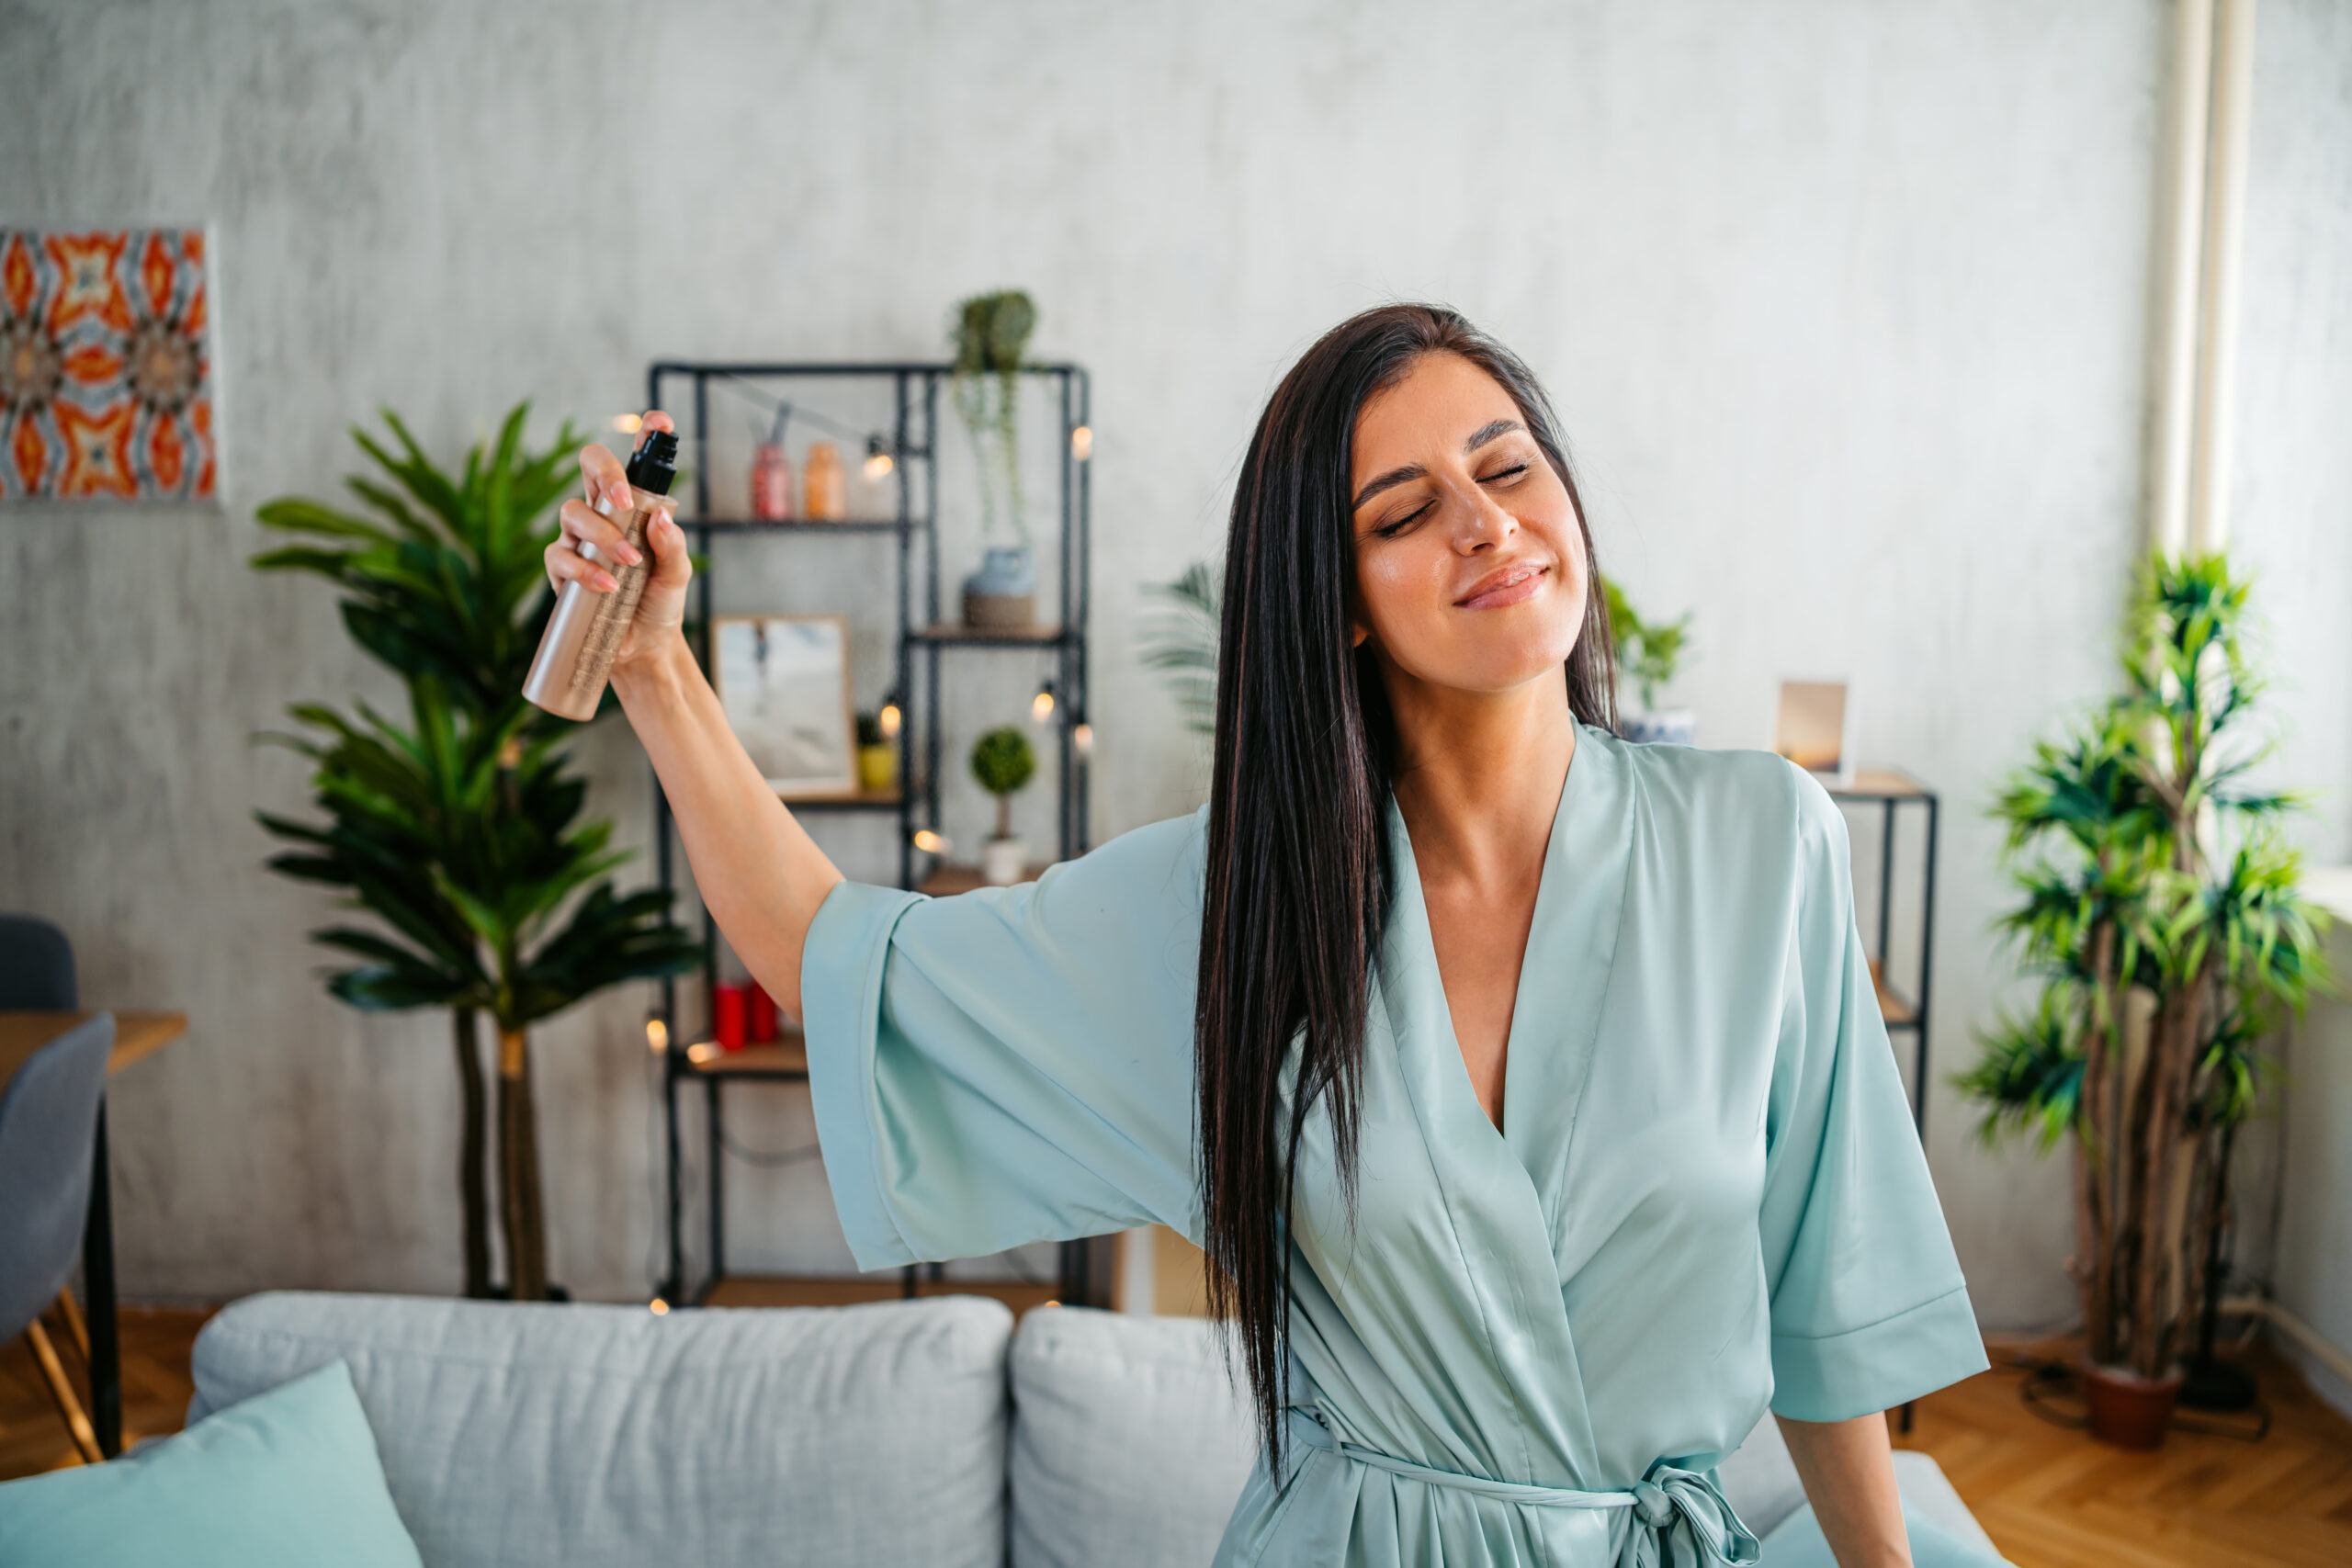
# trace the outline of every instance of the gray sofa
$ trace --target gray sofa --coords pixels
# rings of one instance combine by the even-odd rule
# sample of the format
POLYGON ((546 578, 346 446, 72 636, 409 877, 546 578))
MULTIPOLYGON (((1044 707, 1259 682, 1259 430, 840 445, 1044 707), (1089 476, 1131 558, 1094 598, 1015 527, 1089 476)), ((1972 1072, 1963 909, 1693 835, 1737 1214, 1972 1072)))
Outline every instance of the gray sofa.
MULTIPOLYGON (((677 1312, 578 1305, 535 1307, 391 1297, 273 1292, 233 1303, 207 1325, 195 1346, 192 1421, 340 1358, 346 1362, 376 1437, 391 1494, 429 1568, 830 1564, 1057 1568, 1199 1568, 1209 1561, 1255 1448, 1204 1323, 1057 1308, 1031 1313, 1019 1330, 999 1303, 957 1297, 836 1309, 677 1312)), ((1760 1538, 1803 1501, 1793 1469, 1769 1418, 1721 1471, 1726 1494, 1760 1538)), ((1905 1452, 1896 1461, 1906 1503, 1961 1539, 1992 1547, 1930 1458, 1905 1452)))

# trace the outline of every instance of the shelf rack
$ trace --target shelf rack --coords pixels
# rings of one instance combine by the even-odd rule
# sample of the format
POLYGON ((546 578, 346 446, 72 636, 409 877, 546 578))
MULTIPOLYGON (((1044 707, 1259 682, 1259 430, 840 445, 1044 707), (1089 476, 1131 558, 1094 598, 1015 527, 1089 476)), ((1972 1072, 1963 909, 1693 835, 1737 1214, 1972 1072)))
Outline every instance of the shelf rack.
MULTIPOLYGON (((648 406, 680 412, 693 472, 692 514, 680 519, 707 566, 695 576, 701 658, 711 668, 712 581, 724 566, 715 544, 801 543, 815 536, 886 538, 893 544, 894 695, 901 710, 897 790, 790 803, 796 813, 876 812, 896 818, 899 886, 942 895, 977 885, 977 876, 916 847, 917 832, 940 827, 941 674, 946 659, 1010 649, 1050 656, 1054 671, 1056 859, 1069 859, 1087 850, 1088 775, 1076 734, 1087 721, 1091 465, 1077 432, 1090 424, 1091 380, 1082 367, 1062 362, 1023 366, 1023 377, 1046 379, 1058 401, 1057 616, 1052 625, 1009 634, 951 624, 943 614, 937 471, 940 391, 953 373, 945 362, 759 362, 659 360, 648 368, 648 406), (711 386, 718 379, 752 383, 786 380, 882 383, 889 389, 895 510, 889 517, 773 521, 714 517, 710 508, 711 386), (664 394, 684 382, 683 403, 664 394)), ((741 1083, 806 1081, 808 1055, 798 1036, 729 1053, 681 1029, 675 978, 661 983, 667 1240, 663 1300, 698 1304, 762 1298, 768 1285, 726 1274, 723 1105, 725 1089, 741 1083), (704 1096, 708 1259, 700 1284, 689 1289, 683 1210, 684 1173, 678 1097, 698 1084, 704 1096)), ((1021 1308, 1031 1295, 1098 1305, 1107 1298, 1110 1272, 1106 1238, 1063 1244, 1056 1285, 956 1286, 1001 1295, 1021 1308)), ((674 825, 657 777, 654 787, 658 885, 667 893, 677 890, 674 825)), ((718 931, 707 907, 703 910, 705 1018, 713 1016, 707 991, 717 973, 718 931)), ((943 1288, 938 1267, 903 1269, 899 1293, 910 1296, 943 1288)), ((885 1290, 872 1281, 831 1281, 836 1292, 885 1290)))
MULTIPOLYGON (((1930 1058, 1928 1032, 1939 803, 1935 791, 1898 768, 1858 769, 1850 784, 1828 786, 1828 794, 1840 804, 1878 808, 1881 817, 1875 947, 1869 954, 1871 975, 1889 1037, 1908 1032, 1913 1042, 1912 1107, 1916 1129, 1924 1147, 1925 1118, 1930 1058), (1914 990, 1907 995, 1890 978, 1888 959, 1893 925, 1898 811, 1913 806, 1924 811, 1918 949, 1914 990)), ((1914 1429, 1915 1407, 1908 1402, 1900 1407, 1899 1430, 1907 1435, 1914 1429)))

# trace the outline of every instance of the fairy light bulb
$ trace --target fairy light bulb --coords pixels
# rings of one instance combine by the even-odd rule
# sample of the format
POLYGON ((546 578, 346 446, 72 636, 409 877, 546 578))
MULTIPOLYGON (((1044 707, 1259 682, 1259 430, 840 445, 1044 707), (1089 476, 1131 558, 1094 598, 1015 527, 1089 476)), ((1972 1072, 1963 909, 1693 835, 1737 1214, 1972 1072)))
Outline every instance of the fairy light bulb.
POLYGON ((881 734, 887 739, 895 739, 899 732, 902 721, 901 710, 897 703, 891 702, 884 705, 878 712, 877 720, 881 734))
POLYGON ((1033 698, 1031 712, 1034 722, 1042 724, 1051 716, 1055 705, 1055 698, 1051 687, 1047 686, 1039 689, 1033 698))
POLYGON ((667 1049, 669 1037, 666 1023, 662 1018, 649 1019, 646 1025, 646 1035, 649 1051, 658 1055, 667 1049))
POLYGON ((1073 428, 1070 437, 1071 454, 1076 460, 1083 462, 1091 457, 1093 434, 1091 426, 1082 424, 1073 428))
POLYGON ((612 416, 611 426, 616 432, 626 434, 635 434, 642 428, 642 420, 639 414, 632 412, 625 412, 612 416))
POLYGON ((912 838, 912 843, 917 850, 929 854, 944 856, 952 852, 952 842, 943 835, 932 829, 924 829, 916 830, 912 838))
POLYGON ((666 1315, 670 1310, 669 1304, 663 1298, 657 1296, 650 1301, 649 1307, 652 1315, 659 1316, 666 1315))
POLYGON ((868 482, 876 482, 887 477, 895 469, 895 460, 880 435, 869 436, 863 468, 864 476, 868 482))
POLYGON ((1081 756, 1091 756, 1093 747, 1093 735, 1091 724, 1082 722, 1073 727, 1072 739, 1076 750, 1081 756))

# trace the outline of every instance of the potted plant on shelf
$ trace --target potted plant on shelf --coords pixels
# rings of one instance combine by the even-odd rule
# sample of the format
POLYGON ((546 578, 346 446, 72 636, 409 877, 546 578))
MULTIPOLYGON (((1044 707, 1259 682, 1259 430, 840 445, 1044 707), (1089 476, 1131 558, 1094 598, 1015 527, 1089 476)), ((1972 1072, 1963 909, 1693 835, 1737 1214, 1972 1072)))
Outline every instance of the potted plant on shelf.
POLYGON ((2031 761, 2008 779, 1995 807, 2023 902, 2001 922, 2042 985, 2036 1006, 1986 1033, 1981 1062, 1953 1081, 1985 1105, 1981 1134, 2031 1131, 2044 1149, 2071 1134, 2075 1247, 2068 1268, 2080 1288, 2086 1344, 2076 1371, 2095 1433, 2128 1447, 2156 1447, 2179 1389, 2190 1333, 2216 1288, 2217 1227, 2226 1224, 2231 1133, 2255 1106, 2268 1030, 2326 979, 2316 931, 2324 918, 2299 894, 2299 862, 2278 827, 2298 798, 2250 782, 2268 747, 2244 731, 2259 683, 2240 646, 2249 587, 2219 556, 2152 561, 2136 585, 2125 638, 2122 693, 2098 706, 2059 740, 2037 742, 2031 761))
POLYGON ((699 945, 668 919, 668 897, 655 889, 618 895, 606 874, 628 857, 607 850, 611 823, 580 819, 586 786, 557 747, 566 728, 520 700, 521 686, 552 603, 541 564, 553 502, 577 480, 571 457, 582 438, 567 425, 544 450, 523 449, 526 403, 510 412, 492 448, 475 446, 459 475, 436 468, 393 414, 384 415, 398 451, 360 431, 354 437, 379 471, 347 480, 364 513, 288 497, 260 508, 261 524, 300 540, 255 557, 256 569, 313 572, 342 590, 342 619, 361 649, 401 678, 408 691, 405 723, 356 701, 348 714, 321 703, 291 708, 306 735, 273 737, 311 760, 319 823, 256 813, 264 827, 291 846, 267 863, 279 873, 338 889, 381 926, 336 924, 311 936, 360 962, 328 975, 331 994, 359 1010, 451 1009, 464 1116, 460 1162, 468 1295, 492 1296, 485 1170, 487 1110, 475 1021, 488 1013, 499 1032, 497 1138, 509 1297, 535 1301, 549 1293, 527 1028, 616 982, 686 971, 700 962, 699 945))
POLYGON ((1012 795, 1030 782, 1035 768, 1035 755, 1030 741, 1020 729, 1007 726, 989 730, 977 739, 970 756, 971 772, 980 785, 997 799, 996 831, 982 844, 981 880, 989 886, 1010 886, 1024 879, 1026 865, 1026 847, 1012 830, 1011 816, 1012 795))
POLYGON ((1660 709, 1657 705, 1658 692, 1672 682, 1688 649, 1689 614, 1671 623, 1646 623, 1613 581, 1603 580, 1601 584, 1619 674, 1631 674, 1641 695, 1641 709, 1628 713, 1620 705, 1619 728, 1626 739, 1639 742, 1664 742, 1689 746, 1695 741, 1695 716, 1689 708, 1660 709))
POLYGON ((951 380, 956 410, 971 441, 982 502, 983 564, 962 586, 966 625, 978 630, 1019 631, 1034 623, 1035 575, 1021 485, 1018 405, 1020 368, 1037 319, 1034 300, 1022 290, 1001 290, 968 298, 957 306, 951 333, 954 355, 951 380))

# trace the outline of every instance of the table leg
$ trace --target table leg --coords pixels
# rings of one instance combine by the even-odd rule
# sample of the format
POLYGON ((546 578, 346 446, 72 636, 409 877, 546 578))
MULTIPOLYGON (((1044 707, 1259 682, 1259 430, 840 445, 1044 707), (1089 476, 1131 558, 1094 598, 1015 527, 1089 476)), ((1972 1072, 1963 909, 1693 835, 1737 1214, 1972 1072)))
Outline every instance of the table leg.
POLYGON ((93 1422, 101 1451, 110 1459, 121 1452, 121 1393, 110 1196, 110 1176, 106 1105, 102 1096, 97 1114, 94 1143, 94 1167, 85 1224, 84 1268, 87 1309, 93 1422))

